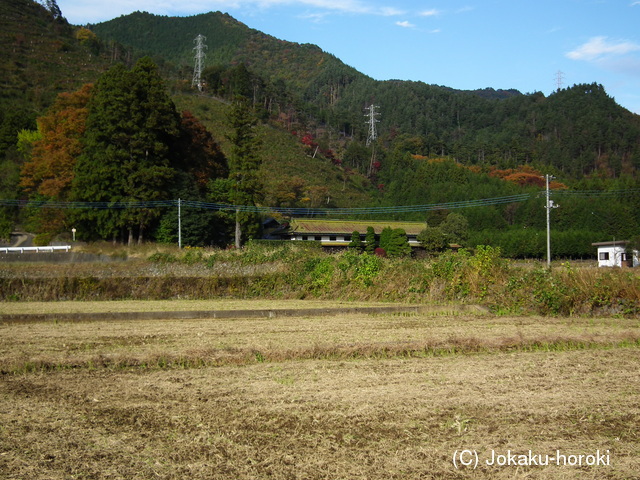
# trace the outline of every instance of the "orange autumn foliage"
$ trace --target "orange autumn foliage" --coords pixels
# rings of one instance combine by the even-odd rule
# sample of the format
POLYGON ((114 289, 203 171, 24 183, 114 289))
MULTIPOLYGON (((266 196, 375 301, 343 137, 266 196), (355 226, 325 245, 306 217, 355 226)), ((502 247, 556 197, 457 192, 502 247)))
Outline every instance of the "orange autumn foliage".
MULTIPOLYGON (((545 176, 533 167, 527 165, 523 165, 513 169, 507 169, 501 170, 493 168, 489 173, 489 176, 502 179, 503 180, 523 186, 536 186, 544 188, 546 183, 545 176)), ((564 189, 568 188, 564 183, 552 181, 549 185, 551 189, 564 189)))
POLYGON ((26 162, 22 168, 20 185, 28 192, 35 193, 57 200, 67 200, 73 179, 75 162, 82 150, 81 139, 85 129, 85 125, 88 112, 87 107, 91 92, 92 85, 87 84, 77 91, 72 93, 63 93, 59 95, 48 114, 38 119, 38 125, 42 138, 34 144, 31 159, 26 162))

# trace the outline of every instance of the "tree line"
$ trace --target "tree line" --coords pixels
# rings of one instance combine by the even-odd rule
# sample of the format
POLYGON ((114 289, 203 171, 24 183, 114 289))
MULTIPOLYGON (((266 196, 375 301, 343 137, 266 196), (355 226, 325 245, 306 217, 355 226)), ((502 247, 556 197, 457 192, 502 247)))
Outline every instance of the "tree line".
MULTIPOLYGON (((95 85, 86 85, 76 92, 60 95, 46 115, 38 118, 38 130, 21 130, 19 141, 26 159, 20 173, 20 188, 29 199, 46 203, 50 201, 86 202, 97 205, 152 203, 170 199, 209 201, 227 201, 251 205, 260 194, 260 184, 254 173, 256 169, 252 111, 245 101, 234 102, 229 111, 229 120, 233 133, 231 158, 227 159, 209 131, 188 111, 178 113, 152 60, 145 56, 130 69, 119 63, 103 74, 95 85)), ((146 239, 161 241, 177 241, 177 219, 174 211, 160 208, 83 208, 77 209, 35 208, 20 212, 29 230, 50 236, 74 227, 82 240, 105 239, 127 243, 142 242, 146 239)), ((231 219, 223 214, 211 211, 201 212, 186 210, 183 216, 187 245, 226 245, 243 224, 257 221, 250 218, 231 219)))

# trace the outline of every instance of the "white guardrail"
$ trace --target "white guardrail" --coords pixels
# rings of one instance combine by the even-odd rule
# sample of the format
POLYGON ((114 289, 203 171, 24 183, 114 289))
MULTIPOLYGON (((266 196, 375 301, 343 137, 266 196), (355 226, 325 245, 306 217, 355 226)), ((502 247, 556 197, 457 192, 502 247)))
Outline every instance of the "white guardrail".
POLYGON ((17 253, 40 252, 47 252, 62 251, 69 252, 71 248, 70 244, 65 246, 47 246, 25 247, 0 247, 0 253, 17 253))

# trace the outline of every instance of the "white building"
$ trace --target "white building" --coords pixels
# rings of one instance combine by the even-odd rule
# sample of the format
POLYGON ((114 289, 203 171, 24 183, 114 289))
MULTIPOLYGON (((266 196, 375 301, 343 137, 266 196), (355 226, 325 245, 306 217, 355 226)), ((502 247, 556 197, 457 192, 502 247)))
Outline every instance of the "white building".
POLYGON ((625 240, 623 241, 616 241, 592 243, 592 245, 597 247, 598 255, 598 267, 637 267, 640 263, 640 255, 638 250, 633 250, 632 254, 627 253, 627 247, 630 242, 625 240))

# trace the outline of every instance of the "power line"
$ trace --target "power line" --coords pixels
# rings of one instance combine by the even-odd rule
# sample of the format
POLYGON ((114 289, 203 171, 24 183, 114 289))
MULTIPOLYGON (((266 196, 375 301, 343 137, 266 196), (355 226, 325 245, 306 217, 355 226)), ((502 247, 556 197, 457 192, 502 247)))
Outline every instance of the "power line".
POLYGON ((177 205, 177 201, 173 200, 155 201, 105 202, 74 202, 56 201, 28 200, 0 200, 0 206, 10 206, 32 208, 48 208, 71 209, 118 209, 141 208, 149 208, 168 207, 177 205))
POLYGON ((236 205, 223 203, 181 200, 145 201, 119 202, 73 202, 49 201, 0 200, 0 206, 9 206, 27 208, 91 209, 128 209, 173 207, 178 206, 212 210, 231 211, 239 210, 245 212, 260 213, 275 212, 294 215, 305 214, 323 214, 330 213, 336 215, 362 215, 378 213, 401 213, 452 209, 494 205, 524 201, 530 198, 530 193, 510 196, 485 199, 429 204, 401 206, 388 206, 330 209, 303 207, 287 207, 236 205))
MULTIPOLYGON (((523 202, 541 196, 546 196, 546 191, 536 193, 527 193, 508 196, 428 204, 396 206, 382 206, 351 208, 338 208, 334 209, 303 207, 289 207, 236 205, 224 203, 183 200, 139 201, 91 202, 42 201, 8 199, 0 200, 0 206, 27 208, 89 209, 126 209, 167 208, 176 207, 223 211, 236 211, 255 213, 280 213, 286 215, 323 215, 350 216, 363 215, 412 213, 498 205, 523 202)), ((632 195, 640 195, 640 189, 625 189, 623 190, 599 191, 594 190, 578 191, 553 190, 549 193, 553 195, 584 197, 618 197, 627 198, 632 195)))
POLYGON ((626 197, 632 195, 636 195, 640 194, 640 189, 623 189, 619 190, 606 190, 608 191, 596 190, 573 191, 565 190, 553 190, 552 193, 556 195, 565 196, 588 197, 626 197))

